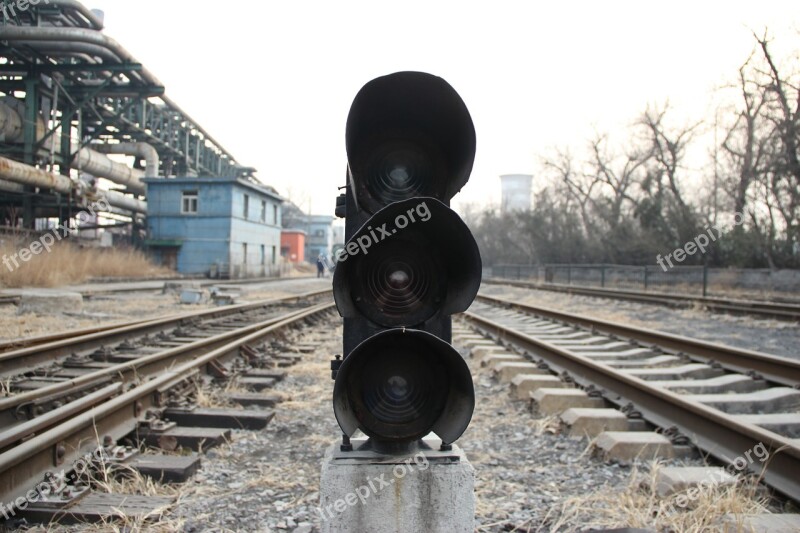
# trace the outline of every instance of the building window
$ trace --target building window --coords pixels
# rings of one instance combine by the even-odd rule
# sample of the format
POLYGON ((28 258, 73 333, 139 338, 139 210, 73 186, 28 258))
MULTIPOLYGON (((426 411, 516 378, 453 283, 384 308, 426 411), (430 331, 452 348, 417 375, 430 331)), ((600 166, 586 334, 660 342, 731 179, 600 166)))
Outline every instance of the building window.
POLYGON ((275 265, 276 263, 277 265, 277 248, 276 246, 272 246, 271 249, 272 254, 271 252, 272 259, 271 264, 275 265))
POLYGON ((278 217, 278 205, 276 204, 274 205, 273 206, 273 223, 274 225, 278 225, 279 224, 278 217))
POLYGON ((248 253, 247 244, 243 242, 242 246, 243 260, 243 264, 247 264, 247 259, 248 253))
POLYGON ((245 219, 249 219, 249 196, 245 194, 244 197, 244 206, 243 215, 245 219))
POLYGON ((262 200, 261 205, 261 213, 260 220, 262 223, 266 223, 266 219, 267 203, 265 200, 262 200))
POLYGON ((198 212, 198 191, 183 191, 182 196, 182 203, 181 212, 184 214, 194 214, 198 212))
POLYGON ((260 248, 261 252, 261 265, 265 265, 266 264, 266 260, 265 245, 262 244, 260 248))

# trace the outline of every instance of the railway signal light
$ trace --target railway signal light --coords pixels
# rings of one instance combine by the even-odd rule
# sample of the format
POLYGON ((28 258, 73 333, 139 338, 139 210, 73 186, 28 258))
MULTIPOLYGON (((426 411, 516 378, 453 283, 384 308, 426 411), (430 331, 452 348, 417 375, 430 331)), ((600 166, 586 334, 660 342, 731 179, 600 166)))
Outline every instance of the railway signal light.
POLYGON ((347 245, 338 253, 333 283, 337 308, 344 319, 343 360, 334 363, 334 413, 346 438, 360 429, 377 447, 408 446, 432 431, 441 438, 444 448, 461 436, 468 425, 474 408, 474 390, 468 366, 451 344, 451 314, 466 310, 475 298, 481 281, 481 260, 475 240, 461 218, 449 208, 449 201, 469 179, 475 155, 475 130, 467 108, 455 90, 441 78, 418 72, 399 72, 368 82, 355 97, 347 121, 348 182, 344 199, 337 202, 337 212, 345 215, 347 245))

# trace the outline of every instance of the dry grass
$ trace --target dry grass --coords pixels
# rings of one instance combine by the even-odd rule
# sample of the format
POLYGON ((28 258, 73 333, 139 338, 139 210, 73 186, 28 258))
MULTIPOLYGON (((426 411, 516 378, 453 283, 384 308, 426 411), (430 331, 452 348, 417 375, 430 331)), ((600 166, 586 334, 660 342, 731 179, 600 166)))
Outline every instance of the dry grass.
POLYGON ((749 478, 739 479, 737 483, 729 485, 705 485, 697 488, 697 497, 690 500, 684 509, 677 503, 686 496, 686 492, 663 498, 656 494, 656 481, 659 469, 663 466, 659 461, 645 466, 645 472, 633 471, 629 485, 621 491, 611 491, 605 488, 590 494, 570 498, 551 510, 543 522, 542 529, 532 528, 528 531, 572 531, 576 527, 614 528, 629 527, 675 532, 718 531, 719 527, 718 521, 722 515, 731 513, 736 515, 769 513, 768 502, 756 481, 749 478))
POLYGON ((239 405, 231 401, 228 397, 229 394, 242 393, 248 393, 252 391, 240 385, 236 377, 223 386, 202 380, 194 380, 194 399, 197 406, 203 408, 235 408, 239 405))
POLYGON ((0 397, 6 397, 10 396, 14 394, 11 390, 11 379, 7 378, 6 380, 0 380, 0 397))
MULTIPOLYGON (((167 269, 156 266, 141 252, 133 249, 119 248, 102 249, 98 248, 81 248, 71 243, 62 242, 56 244, 48 254, 46 251, 34 256, 26 263, 17 258, 18 267, 10 271, 6 263, 0 267, 0 286, 9 288, 32 287, 51 287, 84 282, 91 278, 116 277, 125 278, 145 278, 174 274, 167 269)), ((8 257, 10 266, 14 265, 10 258, 30 246, 32 242, 23 241, 15 243, 7 243, 0 245, 0 257, 8 257)))
POLYGON ((121 510, 114 510, 116 516, 110 516, 98 522, 63 525, 56 523, 34 526, 24 530, 31 533, 99 533, 104 532, 121 533, 135 533, 144 532, 165 533, 183 530, 185 519, 168 516, 173 506, 179 502, 183 488, 177 485, 162 484, 142 475, 137 471, 124 465, 109 465, 104 463, 96 464, 94 469, 87 472, 83 481, 89 485, 93 492, 127 495, 171 497, 175 499, 175 504, 156 509, 148 517, 136 517, 126 516, 121 510))

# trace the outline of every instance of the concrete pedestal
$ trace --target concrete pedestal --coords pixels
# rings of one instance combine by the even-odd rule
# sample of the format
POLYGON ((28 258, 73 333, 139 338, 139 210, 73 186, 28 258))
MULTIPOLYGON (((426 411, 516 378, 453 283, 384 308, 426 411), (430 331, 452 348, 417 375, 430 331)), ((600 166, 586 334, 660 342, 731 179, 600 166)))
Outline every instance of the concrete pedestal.
POLYGON ((432 532, 472 532, 474 528, 474 470, 461 449, 454 445, 452 451, 439 452, 439 440, 426 438, 421 449, 399 456, 382 454, 366 448, 364 439, 352 439, 354 451, 341 453, 338 442, 327 450, 322 466, 320 489, 320 506, 315 512, 321 519, 321 529, 323 533, 364 532, 387 533, 419 531, 432 532))

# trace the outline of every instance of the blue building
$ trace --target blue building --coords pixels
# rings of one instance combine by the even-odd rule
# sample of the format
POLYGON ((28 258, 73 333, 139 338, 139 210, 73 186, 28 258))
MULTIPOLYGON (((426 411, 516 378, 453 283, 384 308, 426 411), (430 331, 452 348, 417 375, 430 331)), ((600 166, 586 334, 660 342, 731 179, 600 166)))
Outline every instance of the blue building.
POLYGON ((318 257, 321 255, 331 262, 332 258, 334 240, 332 224, 334 220, 334 216, 324 215, 308 215, 305 230, 307 234, 305 249, 305 259, 312 264, 316 263, 318 257))
POLYGON ((151 178, 142 180, 147 183, 148 223, 148 245, 155 259, 163 265, 185 274, 227 278, 253 277, 277 274, 280 259, 281 213, 282 198, 272 190, 241 178, 151 178))

